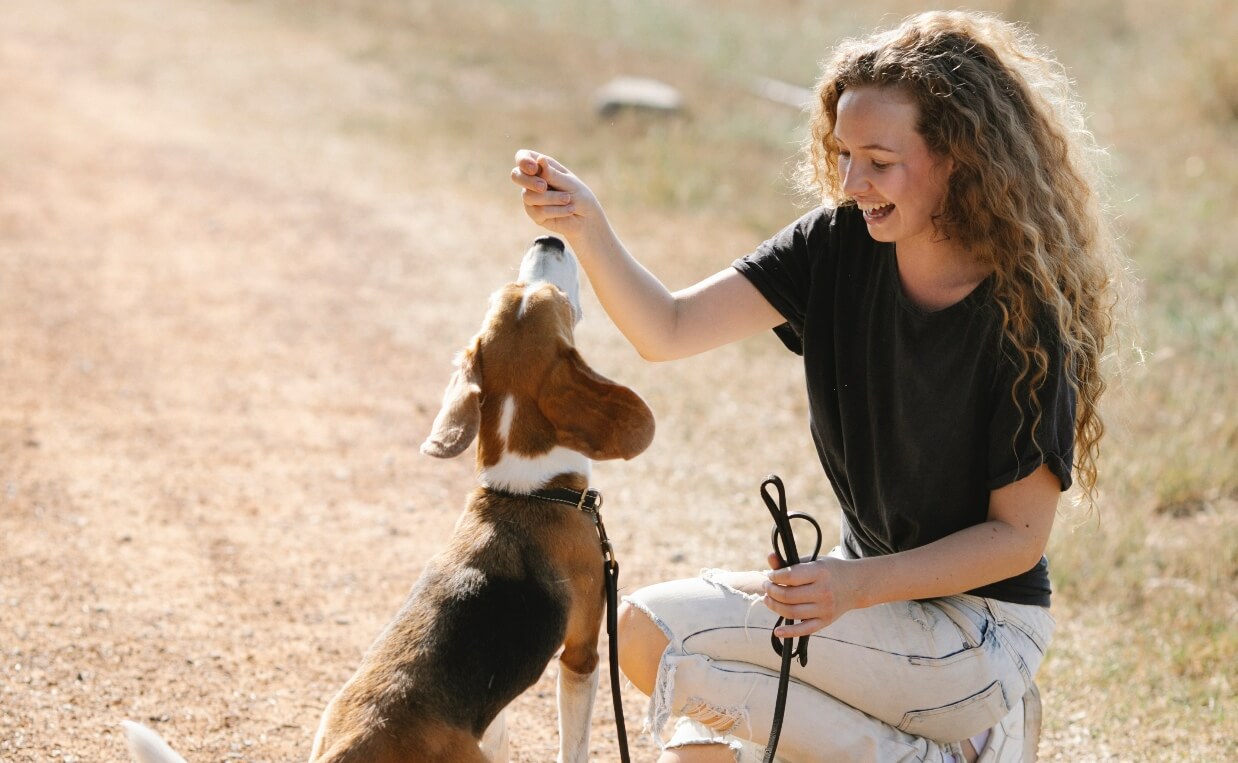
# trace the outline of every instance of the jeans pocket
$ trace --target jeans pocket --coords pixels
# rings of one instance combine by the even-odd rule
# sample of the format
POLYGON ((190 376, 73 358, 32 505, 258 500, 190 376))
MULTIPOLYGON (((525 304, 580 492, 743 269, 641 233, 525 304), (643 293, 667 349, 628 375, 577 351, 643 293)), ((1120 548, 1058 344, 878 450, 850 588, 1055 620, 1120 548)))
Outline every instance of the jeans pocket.
POLYGON ((981 691, 953 703, 933 708, 907 711, 898 726, 899 730, 917 736, 925 737, 943 744, 954 743, 992 727, 1002 719, 1009 711, 1000 681, 994 681, 981 691))

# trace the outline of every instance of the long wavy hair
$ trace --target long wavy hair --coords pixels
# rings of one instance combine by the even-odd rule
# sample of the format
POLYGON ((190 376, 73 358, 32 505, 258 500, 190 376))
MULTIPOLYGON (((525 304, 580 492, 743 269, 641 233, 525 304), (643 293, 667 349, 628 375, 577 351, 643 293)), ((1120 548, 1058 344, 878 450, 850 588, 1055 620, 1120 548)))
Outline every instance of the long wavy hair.
POLYGON ((1004 345, 1021 370, 1012 395, 1034 437, 1044 414, 1038 397, 1051 363, 1040 333, 1054 327, 1064 352, 1066 373, 1076 393, 1075 469, 1085 502, 1094 506, 1099 444, 1105 429, 1097 406, 1106 386, 1100 365, 1128 280, 1125 262, 1110 227, 1099 164, 1102 154, 1088 130, 1064 69, 1019 27, 984 13, 932 12, 912 17, 891 31, 842 43, 823 70, 800 171, 800 187, 834 206, 847 204, 834 132, 840 96, 848 89, 865 86, 895 87, 910 97, 919 107, 918 129, 931 151, 954 160, 947 193, 934 218, 937 234, 959 242, 994 273, 994 297, 1000 311, 1004 345))

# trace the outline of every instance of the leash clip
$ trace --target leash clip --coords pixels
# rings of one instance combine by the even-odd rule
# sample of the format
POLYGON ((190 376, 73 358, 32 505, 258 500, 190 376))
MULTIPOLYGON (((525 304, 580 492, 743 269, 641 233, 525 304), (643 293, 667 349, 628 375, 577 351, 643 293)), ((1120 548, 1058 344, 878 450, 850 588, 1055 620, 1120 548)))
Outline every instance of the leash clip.
POLYGON ((594 519, 598 532, 601 547, 604 557, 604 562, 608 571, 613 569, 617 571, 617 561, 613 545, 606 532, 604 524, 601 517, 600 512, 595 510, 591 512, 594 519))

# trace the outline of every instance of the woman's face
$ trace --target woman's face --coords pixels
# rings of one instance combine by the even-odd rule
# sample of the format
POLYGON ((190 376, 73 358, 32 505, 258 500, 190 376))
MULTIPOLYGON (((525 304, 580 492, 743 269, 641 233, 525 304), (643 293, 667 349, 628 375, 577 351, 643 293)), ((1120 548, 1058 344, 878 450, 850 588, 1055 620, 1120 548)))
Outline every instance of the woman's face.
POLYGON ((938 239, 931 217, 939 211, 946 192, 952 164, 949 158, 932 153, 917 129, 919 109, 909 97, 894 87, 865 86, 845 90, 838 102, 834 136, 840 148, 839 172, 843 180, 843 190, 861 209, 870 234, 875 240, 900 244, 931 244, 938 239))

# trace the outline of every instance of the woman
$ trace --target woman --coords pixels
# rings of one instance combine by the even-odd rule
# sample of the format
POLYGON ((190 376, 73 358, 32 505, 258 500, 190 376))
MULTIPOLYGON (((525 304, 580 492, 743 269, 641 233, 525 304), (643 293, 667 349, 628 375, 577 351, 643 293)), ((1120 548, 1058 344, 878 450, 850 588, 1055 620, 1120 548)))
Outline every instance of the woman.
POLYGON ((1015 28, 988 15, 928 12, 878 36, 844 43, 823 74, 802 170, 824 202, 731 267, 673 294, 626 252, 589 187, 549 156, 521 150, 512 173, 531 219, 570 241, 608 314, 645 359, 666 360, 692 355, 770 328, 804 359, 813 439, 842 508, 842 543, 828 558, 768 572, 705 571, 700 578, 650 586, 628 597, 621 612, 621 665, 632 683, 651 696, 655 730, 676 716, 661 762, 736 761, 747 740, 761 746, 769 735, 779 659, 769 646, 778 616, 796 623, 775 628, 777 637, 812 636, 808 666, 796 669, 778 754, 788 760, 1023 760, 1039 730, 1039 700, 1032 681, 1052 634, 1046 549, 1058 500, 1076 473, 1089 499, 1096 479, 1101 351, 1111 328, 1120 259, 1097 197, 1090 142, 1060 69, 1015 28))

